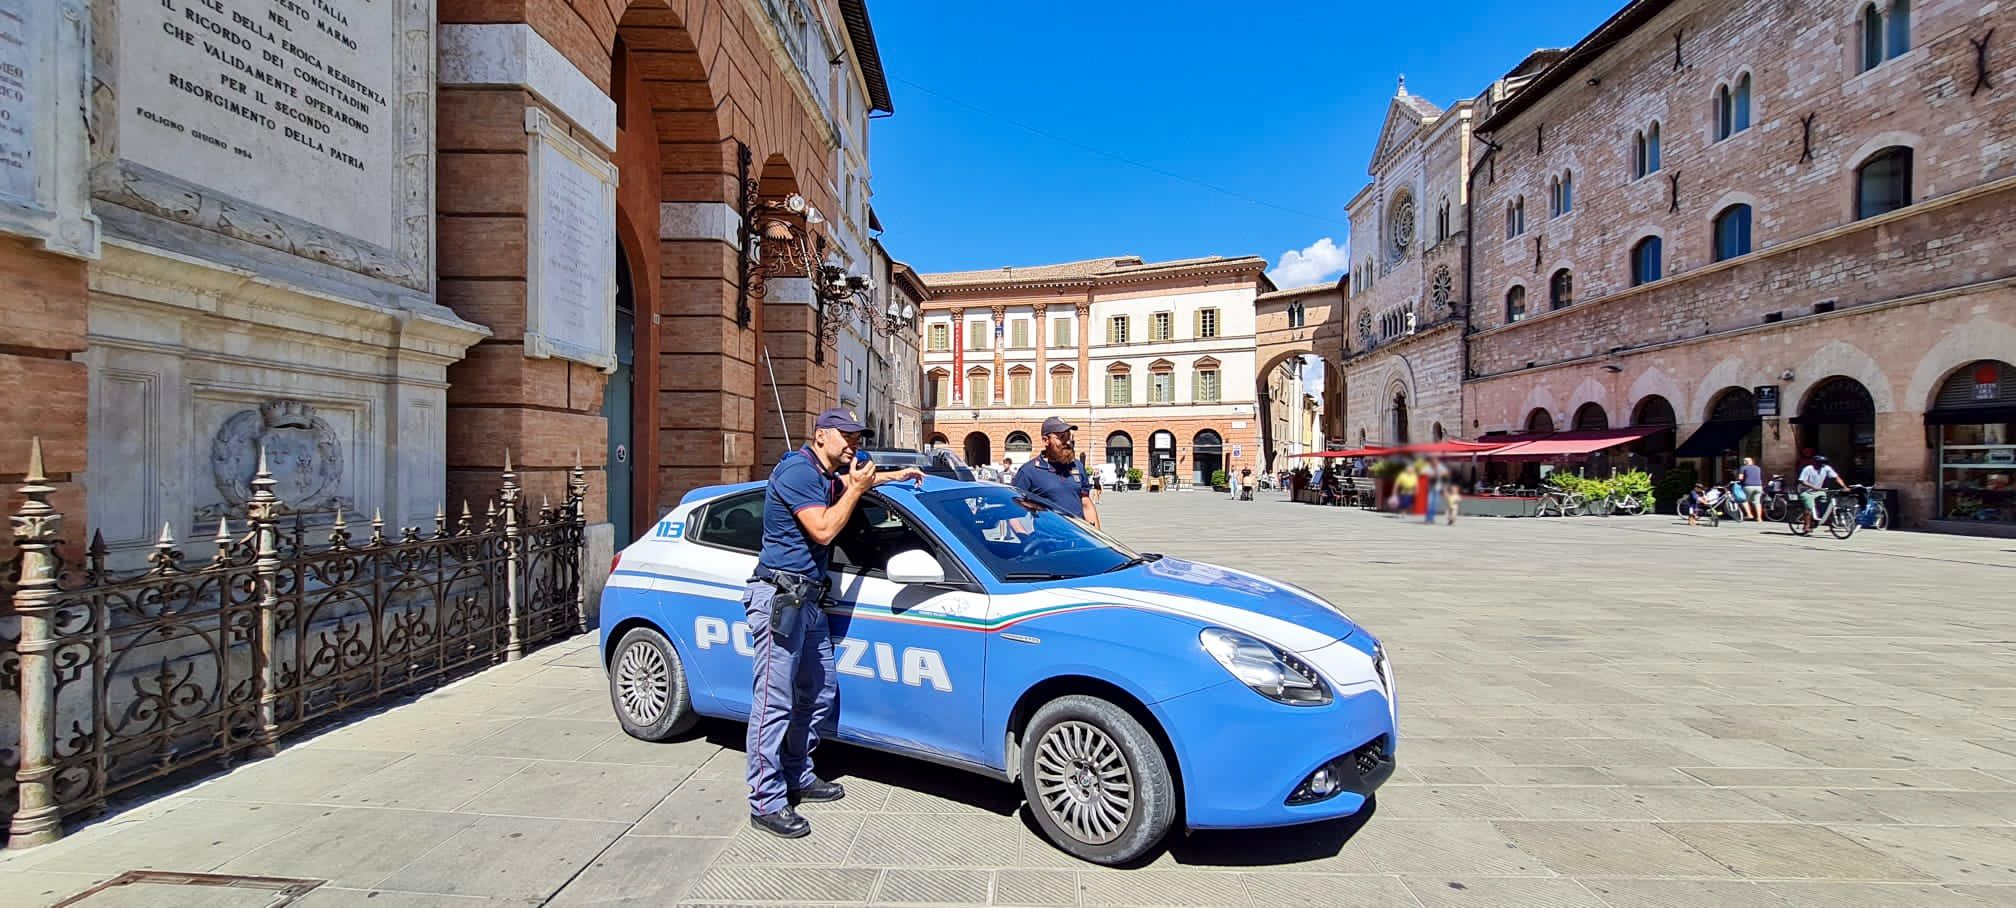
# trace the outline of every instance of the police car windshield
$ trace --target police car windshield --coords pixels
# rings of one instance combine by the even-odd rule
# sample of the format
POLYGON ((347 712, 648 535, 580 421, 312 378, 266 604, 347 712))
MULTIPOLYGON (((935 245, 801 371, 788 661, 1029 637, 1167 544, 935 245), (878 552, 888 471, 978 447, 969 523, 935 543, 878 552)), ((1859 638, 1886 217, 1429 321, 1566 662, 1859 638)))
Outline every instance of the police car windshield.
POLYGON ((1083 577, 1102 573, 1131 561, 1136 554, 1083 521, 1052 510, 1021 495, 1014 489, 1001 486, 975 486, 921 495, 918 499, 997 579, 1006 582, 1026 582, 1083 577))

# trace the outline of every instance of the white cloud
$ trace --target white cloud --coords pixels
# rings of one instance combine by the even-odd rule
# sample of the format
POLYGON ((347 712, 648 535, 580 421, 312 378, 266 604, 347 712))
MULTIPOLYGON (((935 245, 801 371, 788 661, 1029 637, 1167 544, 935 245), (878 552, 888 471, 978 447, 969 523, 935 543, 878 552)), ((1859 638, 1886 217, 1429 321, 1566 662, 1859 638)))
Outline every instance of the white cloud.
POLYGON ((1338 245, 1329 237, 1325 237, 1303 249, 1285 251, 1268 275, 1277 287, 1290 288, 1334 280, 1348 268, 1348 249, 1338 245))

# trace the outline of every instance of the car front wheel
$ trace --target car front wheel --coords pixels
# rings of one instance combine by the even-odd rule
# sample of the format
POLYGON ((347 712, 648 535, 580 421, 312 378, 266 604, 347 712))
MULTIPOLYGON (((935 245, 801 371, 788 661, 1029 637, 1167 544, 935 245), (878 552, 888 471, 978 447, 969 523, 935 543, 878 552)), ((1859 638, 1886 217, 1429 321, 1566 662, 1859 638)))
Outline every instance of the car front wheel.
POLYGON ((1065 696, 1042 706, 1032 719, 1023 740, 1020 774, 1025 796, 1038 825, 1057 847, 1086 861, 1106 865, 1123 864, 1144 855, 1164 838, 1175 818, 1177 797, 1173 776, 1154 737, 1130 713, 1108 701, 1088 696, 1065 696))
POLYGON ((618 641, 608 674, 612 705, 626 733, 643 741, 663 742, 688 730, 697 722, 682 664, 675 650, 658 631, 640 626, 629 631, 618 641))

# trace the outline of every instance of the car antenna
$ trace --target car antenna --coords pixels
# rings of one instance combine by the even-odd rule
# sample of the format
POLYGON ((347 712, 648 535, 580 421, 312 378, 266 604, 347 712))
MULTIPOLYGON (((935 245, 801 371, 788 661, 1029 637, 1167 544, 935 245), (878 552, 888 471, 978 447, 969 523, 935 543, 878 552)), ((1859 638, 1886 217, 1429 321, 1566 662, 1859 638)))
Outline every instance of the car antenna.
POLYGON ((776 404, 780 422, 780 428, 786 441, 786 452, 794 449, 781 400, 781 395, 778 390, 774 370, 774 364, 766 344, 763 348, 763 353, 773 395, 773 400, 776 404))

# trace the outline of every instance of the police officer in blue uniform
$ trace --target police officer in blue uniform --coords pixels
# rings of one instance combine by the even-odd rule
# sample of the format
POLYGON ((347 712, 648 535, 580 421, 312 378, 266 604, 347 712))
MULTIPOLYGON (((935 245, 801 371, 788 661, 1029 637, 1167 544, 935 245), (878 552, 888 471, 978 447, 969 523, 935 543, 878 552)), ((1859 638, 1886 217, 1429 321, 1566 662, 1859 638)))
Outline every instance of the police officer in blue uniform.
POLYGON ((830 717, 837 695, 833 648, 824 609, 831 543, 846 525, 865 491, 880 482, 923 479, 916 467, 878 476, 871 460, 855 457, 866 431, 851 410, 834 407, 819 414, 810 443, 780 460, 769 479, 763 518, 763 543, 756 572, 742 597, 754 640, 752 704, 746 746, 752 825, 785 838, 809 835, 811 824, 792 809, 791 796, 801 801, 833 801, 845 796, 842 785, 817 778, 811 756, 820 739, 818 727, 830 717))
POLYGON ((1088 472, 1076 456, 1074 434, 1077 428, 1059 416, 1046 418, 1041 428, 1044 448, 1040 456, 1031 460, 1016 472, 1012 485, 1023 494, 1060 512, 1084 519, 1097 527, 1099 520, 1092 496, 1092 483, 1088 472))

